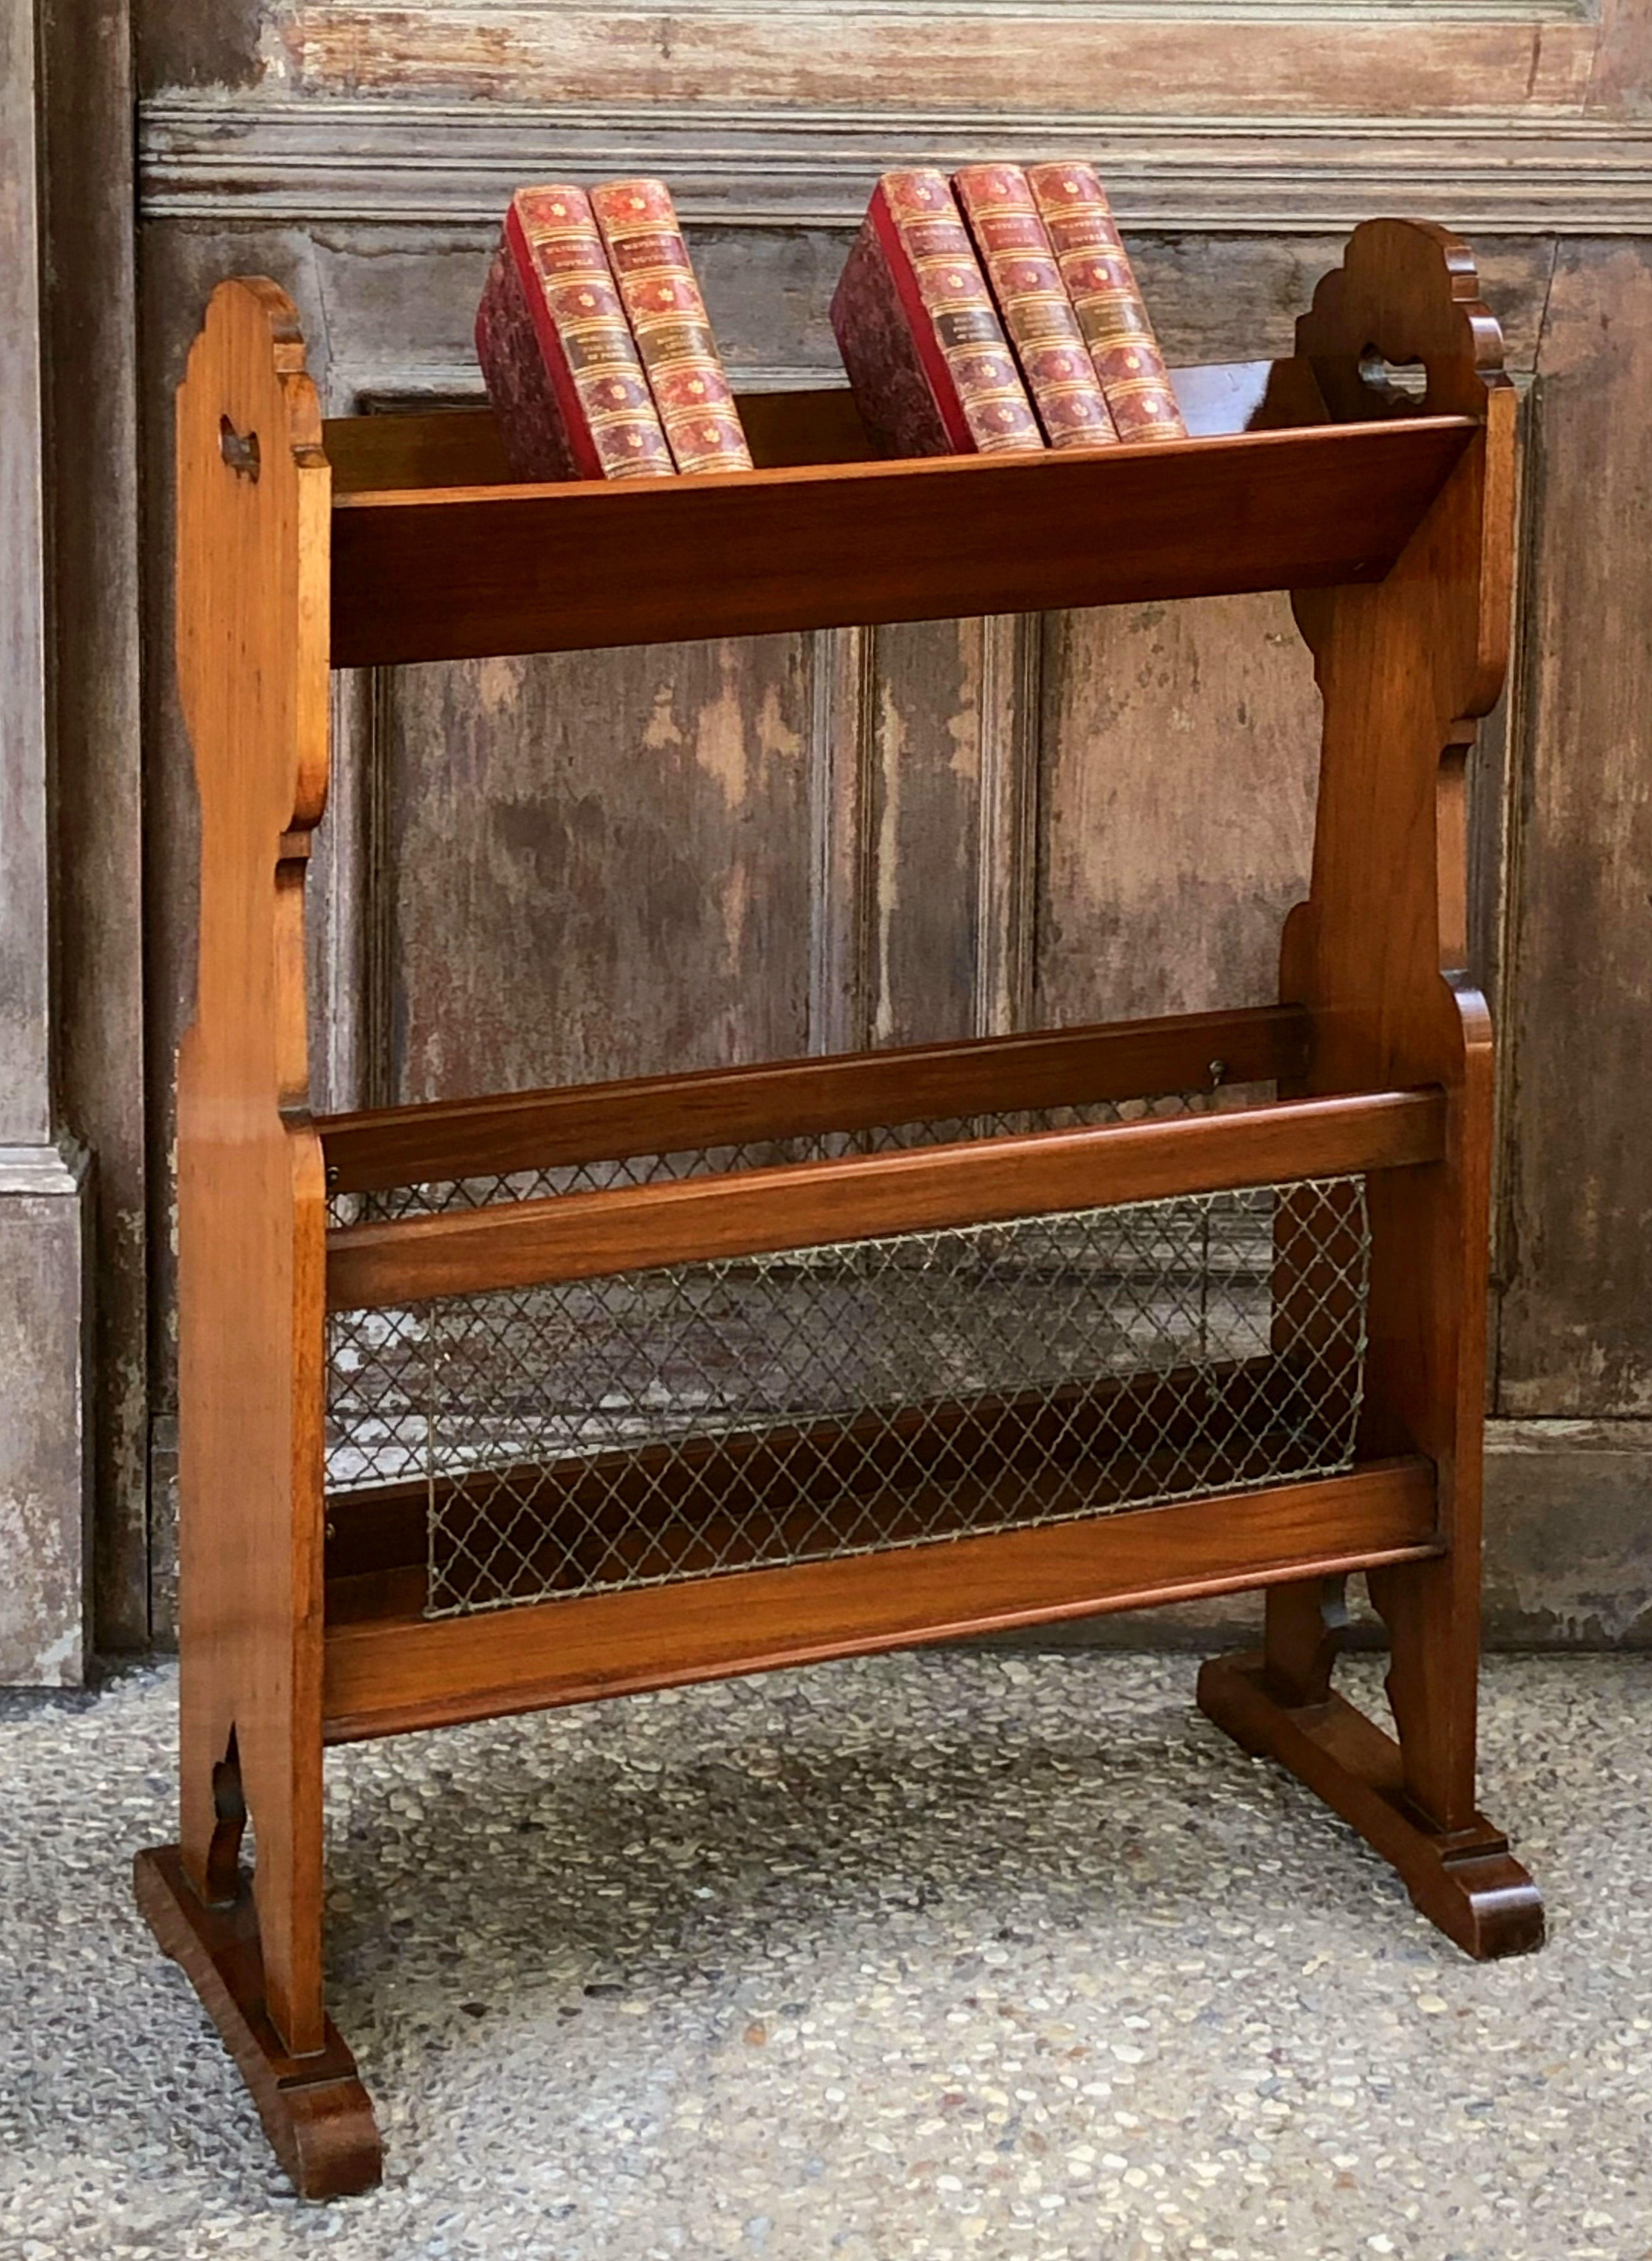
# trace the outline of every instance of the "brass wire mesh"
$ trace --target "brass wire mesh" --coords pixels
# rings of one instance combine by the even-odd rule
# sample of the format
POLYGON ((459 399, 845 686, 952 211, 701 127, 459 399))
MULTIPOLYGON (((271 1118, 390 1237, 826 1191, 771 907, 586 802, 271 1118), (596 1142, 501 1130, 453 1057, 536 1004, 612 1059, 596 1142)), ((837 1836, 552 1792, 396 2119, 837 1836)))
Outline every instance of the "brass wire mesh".
POLYGON ((1370 1238, 1363 1178, 1338 1177, 915 1232, 333 1316, 330 1330, 329 1487, 342 1493, 414 1483, 425 1495, 429 1614, 435 1616, 948 1540, 1337 1472, 1350 1465, 1362 1391, 1370 1238))
POLYGON ((328 1195, 328 1223, 339 1226, 491 1206, 499 1202, 616 1189, 832 1159, 889 1152, 940 1144, 1176 1116, 1232 1104, 1248 1087, 1230 1086, 1150 1097, 917 1120, 851 1130, 837 1130, 718 1146, 686 1148, 465 1179, 428 1181, 367 1193, 333 1192, 328 1195))

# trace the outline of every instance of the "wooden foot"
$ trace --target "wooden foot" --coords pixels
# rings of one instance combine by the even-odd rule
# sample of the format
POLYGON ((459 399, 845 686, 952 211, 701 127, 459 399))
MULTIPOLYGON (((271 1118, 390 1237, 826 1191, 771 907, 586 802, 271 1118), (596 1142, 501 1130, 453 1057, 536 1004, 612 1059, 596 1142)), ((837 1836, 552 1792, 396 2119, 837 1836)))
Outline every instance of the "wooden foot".
POLYGON ((138 1853, 133 1865, 137 1903, 163 1950, 183 1968, 247 2081, 273 2147, 300 2196, 315 2200, 356 2194, 379 2184, 383 2152, 371 2104, 350 2051, 328 2019, 322 2049, 300 2057, 289 2055, 265 2007, 262 1958, 253 1895, 244 1875, 236 1899, 219 1908, 199 1899, 185 1871, 178 1847, 168 1846, 138 1853))
POLYGON ((1485 1960, 1535 1949, 1544 1940, 1544 1912, 1536 1885, 1509 1851, 1506 1838, 1477 1813, 1463 1829, 1446 1833, 1432 1827, 1405 1796, 1400 1748, 1395 1741, 1334 1692, 1323 1701, 1291 1710, 1269 1692, 1262 1654, 1259 1652, 1211 1661, 1201 1669, 1197 1693, 1201 1710, 1250 1755, 1275 1757, 1345 1820, 1398 1872, 1418 1909, 1470 1956, 1485 1960))

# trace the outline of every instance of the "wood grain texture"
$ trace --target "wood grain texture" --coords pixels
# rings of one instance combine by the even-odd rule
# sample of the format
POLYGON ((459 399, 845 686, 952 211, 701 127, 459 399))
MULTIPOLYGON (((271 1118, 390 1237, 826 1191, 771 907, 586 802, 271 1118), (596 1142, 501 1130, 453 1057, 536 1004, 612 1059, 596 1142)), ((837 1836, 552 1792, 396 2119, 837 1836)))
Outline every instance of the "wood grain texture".
POLYGON ((204 1903, 194 1888, 179 1847, 171 1846, 139 1853, 134 1864, 134 1886, 139 1906, 163 1951, 181 1964, 242 2073, 275 2154, 301 2196, 316 2201, 352 2195, 376 2186, 381 2178, 383 2150, 370 2101, 357 2075, 354 2056, 328 2018, 318 2049, 298 2056, 290 2053, 268 2013, 259 1924, 248 1881, 240 1877, 233 1899, 220 1906, 204 1903))
POLYGON ((1060 1130, 537 1200, 333 1230, 327 1239, 328 1308, 344 1310, 862 1238, 1348 1172, 1398 1170, 1439 1160, 1446 1118, 1439 1093, 1419 1090, 1307 1101, 1079 1130, 1060 1130))
POLYGON ((1423 1556, 1434 1549, 1434 1482, 1427 1463, 1409 1460, 1300 1485, 1004 1534, 454 1619, 340 1625, 327 1634, 326 1734, 334 1742, 553 1705, 1184 1598, 1380 1560, 1423 1556))
POLYGON ((865 106, 869 90, 969 115, 987 90, 1001 112, 1137 115, 1343 114, 1354 117, 1578 111, 1585 97, 1598 32, 1588 20, 1455 20, 1327 7, 1323 14, 1174 16, 1121 9, 957 11, 911 5, 778 12, 760 4, 684 7, 663 20, 645 10, 616 18, 582 6, 383 9, 354 0, 296 0, 271 10, 265 38, 281 52, 288 83, 301 95, 393 93, 411 83, 470 97, 626 107, 642 101, 721 102, 733 86, 748 100, 865 106))
MULTIPOLYGON (((1438 1830, 1466 1828, 1474 1814, 1491 1064, 1490 1021, 1466 970, 1464 758, 1477 723, 1498 694, 1505 664, 1512 572, 1513 398, 1468 247, 1440 229, 1389 220, 1362 228, 1298 324, 1298 351, 1332 357, 1373 346, 1392 362, 1422 360, 1430 397, 1469 406, 1478 391, 1484 425, 1392 572, 1377 589, 1297 593, 1297 618, 1314 657, 1325 714, 1311 895, 1286 925, 1281 990, 1314 1009, 1318 1036, 1305 1087, 1321 1090, 1384 1074, 1437 1080, 1448 1095, 1447 1149, 1432 1169, 1373 1180, 1370 1191, 1373 1244, 1362 1451, 1423 1450, 1438 1468, 1448 1556, 1372 1577, 1370 1592, 1393 1640, 1388 1689, 1399 1732, 1406 1792, 1438 1830)), ((1290 1680, 1299 1648, 1297 1621, 1277 1611, 1268 1650, 1277 1680, 1290 1680)))
POLYGON ((1543 1904, 1530 1875, 1510 1853, 1507 1837, 1476 1811, 1450 1830, 1433 1827, 1419 1814, 1409 1795, 1401 1747, 1336 1693, 1296 1705, 1277 1698, 1269 1687, 1267 1662, 1260 1654, 1211 1662, 1201 1671, 1198 1697, 1202 1710, 1251 1755, 1275 1756, 1354 1827, 1399 1874, 1419 1911, 1474 1958, 1483 1961, 1532 1951, 1544 1942, 1543 1904))
POLYGON ((981 934, 977 883, 983 777, 991 733, 1005 727, 985 678, 990 629, 979 619, 885 628, 876 634, 869 830, 867 995, 872 1041, 905 1046, 970 1030, 973 1023, 981 934))
POLYGON ((1120 1025, 908 1047, 585 1087, 564 1087, 318 1118, 330 1188, 349 1192, 596 1160, 985 1113, 1074 1105, 1203 1087, 1213 1053, 1222 1055, 1231 1084, 1268 1083, 1304 1072, 1312 1036, 1310 1016, 1295 1006, 1268 1006, 1234 1013, 1184 1016, 1120 1025))
POLYGON ((1307 892, 1318 768, 1319 708, 1311 668, 1282 597, 1262 595, 1060 614, 1046 621, 1038 855, 1035 1016, 1043 1025, 1259 1003, 1277 994, 1279 930, 1287 910, 1307 892))
POLYGON ((403 671, 383 683, 372 785, 383 799, 375 982, 383 1031, 376 1097, 397 1103, 795 1054, 806 1049, 809 974, 808 652, 797 638, 649 650, 619 664, 601 653, 403 671))
POLYGON ((147 241, 138 269, 145 348, 139 365, 143 653, 146 1123, 149 1231, 151 1482, 151 1606, 154 1639, 166 1647, 176 1641, 177 1500, 168 1439, 178 1403, 177 1245, 177 1050, 197 1009, 196 962, 200 930, 200 808, 192 744, 180 697, 176 635, 176 388, 182 380, 211 291, 225 274, 246 269, 277 276, 297 308, 307 341, 323 334, 311 247, 293 231, 249 232, 239 236, 232 254, 214 237, 174 230, 147 241))
MULTIPOLYGON (((809 235, 858 226, 870 180, 921 149, 949 170, 1002 155, 1105 157, 1109 195, 1133 247, 1155 239, 1171 262, 1185 246, 1198 258, 1214 235, 1244 262, 1305 253, 1315 275, 1334 260, 1338 232, 1375 212, 1446 211, 1484 254, 1493 303, 1504 244, 1559 233, 1645 235, 1652 212, 1652 176, 1634 94, 1577 112, 1416 117, 1217 114, 1191 118, 1158 106, 1134 116, 1043 111, 1035 126, 1003 111, 948 111, 927 103, 924 86, 883 90, 875 108, 720 99, 714 112, 692 102, 575 110, 496 97, 481 104, 410 85, 391 95, 303 103, 159 93, 139 105, 140 205, 147 220, 241 225, 289 221, 325 229, 330 241, 361 224, 493 233, 510 188, 524 179, 642 173, 668 178, 701 254, 708 230, 745 245, 744 266, 783 265, 790 319, 808 294, 809 235)), ((727 314, 762 303, 755 275, 732 301, 719 276, 719 338, 749 367, 774 360, 776 300, 767 325, 727 314)), ((1265 332, 1219 300, 1205 307, 1205 327, 1228 330, 1229 349, 1258 351, 1265 332)), ((1642 77, 1647 65, 1628 21, 1620 59, 1642 77)), ((1280 327, 1293 302, 1281 298, 1269 311, 1280 327)), ((418 256, 404 233, 395 257, 418 256)), ((847 240, 825 282, 828 294, 847 240)))
POLYGON ((302 908, 307 836, 321 815, 327 776, 327 537, 330 497, 318 412, 291 302, 268 281, 225 283, 214 294, 178 398, 178 673, 201 804, 200 928, 196 1017, 182 1045, 179 1073, 182 1845, 187 1871, 203 1899, 224 1898, 247 1805, 258 1834, 255 1889, 269 2019, 295 2056, 322 2046, 320 1683, 323 1370, 319 1301, 325 1258, 322 1152, 308 1119, 302 908))
POLYGON ((1652 1412, 1652 1152, 1642 1131, 1652 1024, 1647 899, 1652 840, 1646 721, 1652 669, 1644 628, 1652 593, 1645 534, 1652 450, 1644 409, 1652 372, 1652 246, 1577 243, 1560 247, 1542 343, 1530 477, 1537 487, 1523 669, 1528 763, 1516 804, 1506 993, 1512 1060, 1506 1085, 1505 1271, 1496 1383, 1498 1410, 1514 1417, 1644 1418, 1652 1412))
POLYGON ((615 485, 375 492, 341 497, 334 509, 333 664, 362 665, 983 614, 1380 578, 1393 562, 1473 434, 1466 418, 1435 417, 1186 441, 1173 449, 1119 446, 1100 452, 775 470, 615 485), (1016 538, 1030 520, 1041 528, 1036 549, 1016 538), (1206 538, 1213 522, 1226 529, 1219 550, 1206 538))

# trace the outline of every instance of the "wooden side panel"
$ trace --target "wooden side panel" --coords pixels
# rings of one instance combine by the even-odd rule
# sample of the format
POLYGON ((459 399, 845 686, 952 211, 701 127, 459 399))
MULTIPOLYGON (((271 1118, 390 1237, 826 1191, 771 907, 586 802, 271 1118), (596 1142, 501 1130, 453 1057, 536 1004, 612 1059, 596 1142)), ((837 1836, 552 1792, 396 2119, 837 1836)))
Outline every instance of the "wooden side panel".
MULTIPOLYGON (((1371 1590, 1394 1643, 1388 1689, 1399 1732, 1407 1793, 1439 1829, 1464 1827, 1473 1817, 1492 1065, 1489 1018, 1467 971, 1464 754, 1503 685, 1513 560, 1513 397, 1468 247, 1442 230, 1391 219, 1362 226, 1298 326, 1299 349, 1314 355, 1361 351, 1365 340, 1395 362, 1421 362, 1431 402, 1479 403, 1485 427, 1388 580, 1374 589, 1298 593, 1297 617, 1313 655, 1326 714, 1310 902, 1289 923, 1282 960, 1281 988, 1313 1007, 1318 1030, 1307 1087, 1327 1091, 1369 1076, 1438 1080, 1448 1094, 1447 1153, 1436 1167, 1374 1182, 1363 1451, 1423 1450, 1435 1461, 1449 1555, 1439 1564, 1384 1574, 1371 1590)), ((1267 1669, 1280 1703, 1312 1701, 1319 1636, 1299 1605, 1270 1611, 1267 1669)))
POLYGON ((1652 244, 1571 241, 1559 246, 1541 342, 1529 476, 1535 487, 1523 665, 1528 766, 1515 803, 1505 1040, 1513 1048, 1505 1075, 1504 1286, 1497 1383, 1498 1410, 1507 1415, 1597 1418, 1652 1416, 1652 1145, 1644 1130, 1652 1020, 1648 874, 1652 869, 1652 553, 1648 545, 1648 496, 1652 493, 1652 244))
POLYGON ((1053 615, 1047 623, 1037 871, 1036 1016, 1042 1025, 1262 1003, 1277 995, 1279 933, 1285 913, 1308 890, 1320 715, 1310 659, 1295 632, 1285 598, 1262 595, 1053 615))
POLYGON ((808 736, 810 647, 804 638, 781 638, 404 670, 383 678, 368 790, 383 797, 382 863, 371 879, 376 952, 368 951, 380 1022, 378 1098, 392 1103, 796 1054, 807 1049, 810 908, 808 736))
POLYGON ((321 1649, 324 1195, 321 1148, 308 1116, 303 903, 309 835, 322 814, 328 772, 326 636, 330 488, 316 398, 290 300, 268 280, 225 284, 214 293, 178 399, 178 678, 200 800, 200 912, 196 1013, 181 1050, 178 1087, 180 1372, 182 1850, 186 1871, 204 1902, 233 1897, 241 1826, 250 1806, 259 1845, 255 1885, 270 2018, 293 2054, 321 2047, 321 1649))

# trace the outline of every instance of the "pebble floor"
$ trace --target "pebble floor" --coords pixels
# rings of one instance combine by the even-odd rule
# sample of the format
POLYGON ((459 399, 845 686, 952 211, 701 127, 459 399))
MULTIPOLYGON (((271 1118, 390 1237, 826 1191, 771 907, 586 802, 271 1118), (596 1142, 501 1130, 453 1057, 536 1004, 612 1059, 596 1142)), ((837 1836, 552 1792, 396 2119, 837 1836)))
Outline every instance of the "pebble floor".
MULTIPOLYGON (((332 2005, 376 2100, 389 2151, 385 2187, 366 2200, 304 2207, 286 2192, 239 2083, 179 1973, 154 1950, 128 1896, 130 1851, 173 1833, 173 1676, 135 1672, 89 1698, 0 1700, 0 2254, 5 2261, 182 2261, 326 2254, 342 2261, 1648 2261, 1652 2248, 1652 1659, 1492 1660, 1485 1675, 1483 1796, 1545 1884, 1552 1940, 1540 1956, 1477 1968, 1420 1921, 1388 1872, 1280 1772, 1244 1758, 1194 1712, 1189 1659, 964 1651, 867 1661, 352 1748, 328 1760, 332 2005)), ((1344 1684, 1380 1703, 1374 1662, 1354 1660, 1344 1684)))

